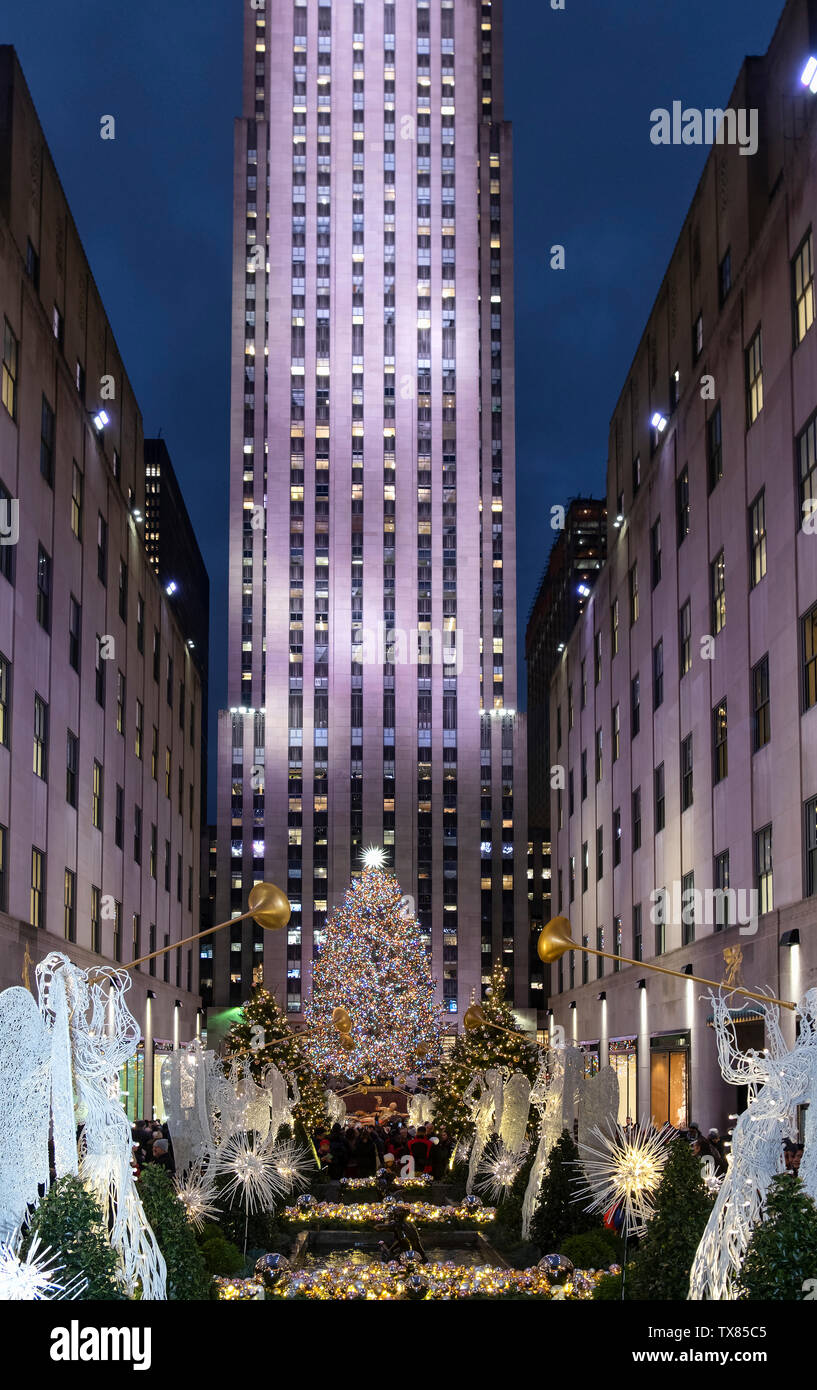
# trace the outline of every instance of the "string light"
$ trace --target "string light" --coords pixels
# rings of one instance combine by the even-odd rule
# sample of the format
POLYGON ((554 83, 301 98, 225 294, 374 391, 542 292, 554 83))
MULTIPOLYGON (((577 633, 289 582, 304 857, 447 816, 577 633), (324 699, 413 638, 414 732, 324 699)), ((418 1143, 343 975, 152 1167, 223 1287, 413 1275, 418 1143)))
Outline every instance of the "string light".
MULTIPOLYGON (((427 1301, 478 1298, 530 1298, 574 1301, 591 1299, 595 1286, 606 1271, 576 1271, 562 1284, 553 1284, 540 1268, 508 1269, 491 1266, 464 1266, 451 1262, 433 1262, 415 1267, 419 1288, 409 1288, 410 1275, 405 1264, 391 1263, 364 1267, 348 1265, 291 1273, 265 1297, 280 1299, 363 1301, 388 1301, 419 1297, 427 1301)), ((264 1287, 256 1280, 217 1278, 218 1298, 227 1301, 264 1299, 264 1287)))
MULTIPOLYGON (((371 1224, 389 1218, 393 1205, 379 1202, 359 1203, 342 1203, 318 1202, 305 1211, 296 1206, 284 1208, 278 1218, 282 1223, 313 1224, 317 1221, 322 1222, 332 1221, 347 1225, 371 1224)), ((463 1206, 440 1206, 429 1203, 416 1201, 399 1204, 409 1213, 407 1218, 419 1224, 460 1225, 469 1226, 491 1224, 495 1218, 495 1208, 484 1206, 473 1210, 463 1206)))

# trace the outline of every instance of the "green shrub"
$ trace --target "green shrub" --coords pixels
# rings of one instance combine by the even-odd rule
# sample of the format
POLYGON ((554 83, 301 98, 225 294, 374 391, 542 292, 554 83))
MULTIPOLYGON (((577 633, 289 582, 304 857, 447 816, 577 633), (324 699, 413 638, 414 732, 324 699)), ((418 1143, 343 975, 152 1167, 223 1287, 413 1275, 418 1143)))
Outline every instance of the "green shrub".
POLYGON ((800 1180, 787 1173, 774 1177, 767 1196, 763 1220, 755 1227, 749 1242, 740 1275, 741 1297, 757 1301, 799 1301, 804 1299, 804 1285, 817 1277, 817 1207, 800 1180))
POLYGON ((685 1139, 679 1138, 673 1141, 654 1199, 654 1213, 647 1225, 646 1233, 634 1257, 632 1277, 626 1281, 626 1298, 647 1301, 653 1300, 682 1301, 687 1298, 691 1265, 712 1208, 713 1200, 702 1179, 700 1162, 685 1139))
POLYGON ((226 1238, 217 1225, 209 1225, 197 1236, 208 1273, 212 1275, 230 1277, 236 1275, 243 1269, 245 1261, 241 1249, 226 1238))
POLYGON ((593 1301, 622 1301, 621 1284, 622 1278, 621 1274, 603 1274, 593 1290, 593 1301))
POLYGON ((167 1296, 169 1300, 188 1301, 209 1299, 211 1278, 207 1271, 204 1258, 182 1204, 179 1200, 172 1180, 163 1169, 155 1165, 146 1165, 141 1172, 138 1185, 146 1217, 152 1229, 167 1266, 167 1296))
MULTIPOLYGON (((76 1176, 68 1175, 54 1183, 38 1205, 30 1224, 30 1234, 38 1234, 42 1243, 58 1255, 63 1268, 60 1279, 66 1282, 78 1274, 88 1279, 88 1287, 80 1297, 85 1300, 110 1301, 127 1301, 127 1296, 118 1280, 118 1258, 109 1241, 102 1209, 97 1200, 76 1176)), ((26 1240, 26 1249, 30 1242, 30 1235, 26 1240)))
POLYGON ((577 1269, 607 1269, 612 1263, 621 1263, 621 1243, 614 1233, 602 1227, 601 1229, 567 1237, 562 1241, 560 1253, 572 1261, 577 1269))

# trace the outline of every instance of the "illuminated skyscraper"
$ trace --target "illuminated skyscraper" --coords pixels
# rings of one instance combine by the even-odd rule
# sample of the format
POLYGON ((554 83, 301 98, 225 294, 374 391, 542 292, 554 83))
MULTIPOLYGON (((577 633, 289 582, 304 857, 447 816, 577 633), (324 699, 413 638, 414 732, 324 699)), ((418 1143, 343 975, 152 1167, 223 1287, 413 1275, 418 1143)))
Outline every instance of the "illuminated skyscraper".
POLYGON ((428 938, 434 974, 455 1023, 501 956, 517 999, 527 1004, 526 803, 524 742, 517 705, 511 132, 502 115, 502 5, 469 0, 263 0, 245 11, 243 110, 235 131, 228 709, 219 719, 218 913, 241 912, 253 879, 267 877, 285 888, 294 908, 289 932, 263 940, 261 930, 244 924, 213 940, 215 1004, 239 1004, 260 972, 292 1014, 300 1013, 328 912, 341 898, 367 844, 384 846, 428 938))

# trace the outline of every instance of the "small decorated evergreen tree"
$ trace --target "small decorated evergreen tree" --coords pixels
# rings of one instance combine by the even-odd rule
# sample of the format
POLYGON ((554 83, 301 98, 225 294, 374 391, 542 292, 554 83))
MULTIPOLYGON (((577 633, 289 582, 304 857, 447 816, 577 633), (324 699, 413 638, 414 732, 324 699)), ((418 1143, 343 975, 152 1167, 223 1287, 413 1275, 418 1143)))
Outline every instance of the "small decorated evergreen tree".
POLYGON ((260 1082, 267 1068, 273 1064, 284 1074, 290 1073, 297 1083, 301 1100, 294 1111, 298 1139, 311 1138, 316 1128, 326 1124, 328 1119, 325 1087, 306 1057, 302 1037, 294 1033, 274 996, 262 987, 257 987, 243 1007, 241 1020, 233 1025, 225 1038, 225 1053, 228 1058, 239 1055, 248 1060, 253 1077, 260 1082))
POLYGON ((684 1301, 688 1295, 690 1268, 712 1208, 712 1199, 703 1181, 699 1159, 695 1157, 687 1141, 680 1137, 673 1141, 654 1199, 654 1213, 647 1226, 646 1234, 628 1270, 626 1289, 628 1299, 684 1301))
POLYGON ((468 1137, 473 1130, 463 1095, 475 1074, 493 1068, 505 1067, 510 1072, 521 1072, 533 1082, 538 1069, 539 1055, 537 1048, 529 1045, 531 1040, 516 1024, 510 1003, 505 999, 504 967, 497 963, 492 972, 491 992, 481 1005, 487 1021, 509 1031, 510 1035, 493 1027, 483 1026, 460 1033, 450 1057, 440 1066, 434 1088, 435 1110, 435 1123, 446 1128, 455 1142, 468 1137))
POLYGON ((531 1238, 543 1254, 561 1253, 561 1242, 569 1236, 601 1228, 599 1216, 584 1209, 582 1202, 575 1200, 579 1175, 579 1150, 566 1128, 550 1152, 547 1170, 540 1189, 540 1199, 531 1224, 531 1238))
POLYGON ((800 1180, 786 1172, 774 1178, 767 1195, 763 1221, 756 1226, 749 1242, 740 1275, 741 1296, 754 1301, 802 1301, 807 1293, 813 1298, 817 1277, 817 1207, 800 1180))

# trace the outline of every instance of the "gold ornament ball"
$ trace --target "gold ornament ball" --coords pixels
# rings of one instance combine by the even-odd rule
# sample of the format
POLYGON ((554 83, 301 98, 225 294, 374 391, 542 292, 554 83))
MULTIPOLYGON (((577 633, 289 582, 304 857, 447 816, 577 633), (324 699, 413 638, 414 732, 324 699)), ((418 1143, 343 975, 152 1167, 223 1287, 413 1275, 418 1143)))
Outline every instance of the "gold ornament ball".
POLYGON ((268 883, 258 883, 253 886, 248 898, 248 910, 257 924, 268 930, 278 930, 287 926, 291 915, 291 905, 285 894, 276 885, 268 883))

